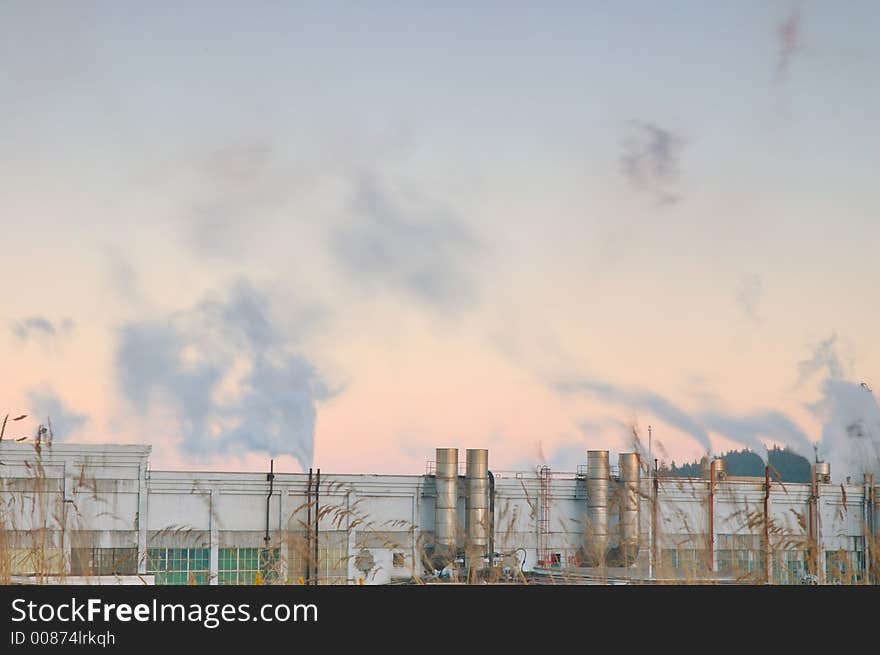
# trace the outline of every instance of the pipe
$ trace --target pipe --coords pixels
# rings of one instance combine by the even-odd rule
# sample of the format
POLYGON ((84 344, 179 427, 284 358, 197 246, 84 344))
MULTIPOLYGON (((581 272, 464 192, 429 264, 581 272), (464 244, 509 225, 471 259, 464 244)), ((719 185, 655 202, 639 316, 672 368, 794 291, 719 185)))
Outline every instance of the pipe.
POLYGON ((489 488, 489 564, 490 570, 494 565, 494 552, 495 548, 494 529, 495 501, 495 479, 492 472, 488 470, 489 488))
POLYGON ((659 491, 658 468, 658 461, 655 457, 654 461, 653 484, 652 513, 651 521, 652 535, 651 551, 652 561, 656 563, 658 561, 657 544, 657 508, 659 491))
POLYGON ((820 462, 815 462, 812 467, 811 486, 811 491, 809 503, 809 556, 810 574, 816 577, 820 584, 824 582, 824 568, 821 561, 820 538, 820 515, 819 478, 823 473, 817 465, 820 462))
POLYGON ((306 551, 304 559, 306 564, 305 579, 306 585, 311 584, 311 562, 312 542, 311 529, 312 531, 311 513, 313 474, 313 469, 309 468, 309 473, 307 491, 307 516, 306 545, 306 551))
POLYGON ((864 541, 865 563, 865 581, 868 585, 873 583, 872 569, 873 557, 873 504, 872 500, 873 482, 873 474, 865 472, 864 479, 863 504, 864 512, 864 541))
POLYGON ((710 464, 709 490, 708 497, 708 564, 711 572, 715 572, 716 568, 715 563, 715 539, 714 516, 714 503, 716 476, 716 460, 713 459, 710 464))
POLYGON ((769 534, 769 510, 770 480, 769 465, 765 465, 765 476, 764 489, 765 491, 763 503, 763 524, 764 558, 764 584, 770 584, 770 568, 771 558, 769 534))
POLYGON ((275 476, 274 473, 274 459, 270 461, 270 471, 267 475, 267 479, 269 482, 269 492, 267 498, 266 507, 265 537, 264 535, 265 548, 268 549, 270 540, 270 503, 273 493, 273 488, 275 476))
POLYGON ((318 468, 316 473, 315 488, 315 528, 314 549, 314 562, 315 577, 314 584, 318 586, 320 573, 319 572, 319 497, 320 475, 320 468, 318 468))

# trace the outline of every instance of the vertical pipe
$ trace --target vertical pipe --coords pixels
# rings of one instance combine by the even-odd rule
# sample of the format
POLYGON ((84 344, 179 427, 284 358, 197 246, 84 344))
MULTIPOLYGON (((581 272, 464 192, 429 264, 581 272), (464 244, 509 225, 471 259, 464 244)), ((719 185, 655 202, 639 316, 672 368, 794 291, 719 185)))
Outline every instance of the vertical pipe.
POLYGON ((307 491, 307 519, 306 542, 306 550, 304 559, 306 567, 305 574, 305 581, 307 585, 311 583, 311 564, 312 542, 311 532, 312 528, 311 515, 313 468, 309 468, 309 473, 307 491))
POLYGON ((653 484, 652 505, 651 528, 652 533, 651 552, 652 560, 656 566, 658 561, 657 542, 657 508, 659 491, 658 468, 658 460, 654 458, 653 484))
POLYGON ((314 555, 315 565, 314 563, 315 577, 314 584, 318 586, 320 577, 319 562, 319 518, 320 514, 319 509, 320 468, 318 468, 316 473, 315 488, 315 506, 314 529, 315 533, 314 544, 314 555))
POLYGON ((264 540, 265 548, 268 549, 270 540, 270 504, 273 493, 274 479, 275 479, 274 470, 274 458, 270 462, 270 471, 267 475, 267 479, 269 482, 269 491, 267 496, 266 505, 265 535, 264 540))
POLYGON ((490 571, 494 566, 494 552, 495 548, 494 529, 495 501, 495 479, 492 472, 488 470, 489 488, 489 563, 490 571))
POLYGON ((873 584, 872 568, 873 562, 873 504, 872 500, 873 480, 873 474, 869 473, 865 473, 864 478, 863 503, 864 511, 864 566, 865 570, 864 575, 864 579, 867 584, 873 584))
POLYGON ((809 515, 807 523, 807 528, 809 532, 807 539, 807 574, 818 576, 819 572, 816 543, 816 464, 810 465, 810 498, 807 502, 807 506, 809 510, 809 515))
POLYGON ((764 557, 763 569, 764 577, 764 584, 770 584, 770 573, 771 555, 769 535, 769 509, 770 481, 769 464, 765 468, 765 473, 763 509, 763 535, 764 557))
POLYGON ((716 569, 715 560, 715 537, 714 516, 715 512, 714 507, 715 485, 716 479, 716 460, 713 459, 710 464, 709 488, 708 499, 708 563, 710 572, 714 573, 716 569))

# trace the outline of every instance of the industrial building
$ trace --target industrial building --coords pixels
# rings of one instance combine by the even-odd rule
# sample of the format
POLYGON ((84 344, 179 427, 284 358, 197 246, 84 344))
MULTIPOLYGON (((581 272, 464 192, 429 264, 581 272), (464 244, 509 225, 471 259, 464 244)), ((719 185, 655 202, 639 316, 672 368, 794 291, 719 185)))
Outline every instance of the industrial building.
POLYGON ((486 449, 437 448, 424 472, 408 475, 299 473, 159 471, 149 467, 150 446, 0 443, 0 583, 80 580, 158 584, 360 584, 483 582, 542 582, 584 584, 690 583, 874 583, 877 489, 870 475, 859 481, 832 481, 829 462, 815 462, 812 483, 780 483, 769 471, 761 479, 726 476, 723 459, 713 460, 700 478, 665 478, 636 453, 621 453, 613 466, 608 451, 586 451, 583 465, 575 472, 492 470, 486 449))

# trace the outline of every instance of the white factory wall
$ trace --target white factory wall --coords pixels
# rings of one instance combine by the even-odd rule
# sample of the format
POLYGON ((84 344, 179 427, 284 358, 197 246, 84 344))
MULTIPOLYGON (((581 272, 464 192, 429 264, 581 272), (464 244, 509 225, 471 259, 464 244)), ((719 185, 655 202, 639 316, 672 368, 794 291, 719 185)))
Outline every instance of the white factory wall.
MULTIPOLYGON (((57 444, 36 453, 32 445, 4 443, 0 445, 0 520, 13 547, 26 547, 37 538, 68 559, 72 547, 138 548, 138 572, 146 572, 145 554, 149 548, 193 548, 210 550, 210 583, 217 583, 219 548, 264 548, 268 483, 266 473, 208 473, 148 470, 149 446, 88 446, 57 444), (34 484, 34 472, 41 470, 45 477, 39 485, 34 484)), ((341 552, 342 564, 328 573, 337 582, 377 584, 424 574, 420 548, 432 540, 434 517, 434 484, 430 475, 322 475, 319 528, 327 559, 341 552), (356 564, 372 558, 373 566, 366 574, 356 564)), ((575 563, 578 549, 585 544, 586 493, 583 480, 555 473, 551 485, 549 533, 539 536, 538 521, 543 500, 537 472, 495 475, 495 549, 509 561, 519 561, 524 550, 526 571, 537 565, 540 544, 561 555, 563 564, 575 563)), ((708 531, 708 483, 705 479, 660 480, 657 513, 657 548, 673 548, 688 540, 697 548, 704 548, 708 531)), ((307 474, 279 474, 275 476, 268 514, 269 546, 279 550, 285 576, 295 583, 300 572, 294 571, 292 536, 305 535, 307 474)), ((851 548, 853 538, 865 535, 864 488, 860 485, 820 484, 820 524, 822 549, 851 548)), ((715 498, 715 535, 760 535, 753 516, 763 511, 764 479, 731 479, 717 483, 715 498)), ((791 535, 803 535, 810 494, 809 484, 771 484, 770 523, 791 535)), ((652 481, 643 479, 640 486, 641 565, 646 560, 652 526, 652 481)), ((617 545, 617 511, 613 502, 609 512, 609 546, 617 545)), ((459 517, 464 531, 464 477, 459 480, 459 517)))

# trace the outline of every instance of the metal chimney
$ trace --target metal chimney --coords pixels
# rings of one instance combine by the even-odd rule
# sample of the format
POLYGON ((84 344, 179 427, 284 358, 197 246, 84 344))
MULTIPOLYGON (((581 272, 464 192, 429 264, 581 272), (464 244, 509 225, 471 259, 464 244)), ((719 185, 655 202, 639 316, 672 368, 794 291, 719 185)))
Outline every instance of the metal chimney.
POLYGON ((585 549, 598 562, 604 561, 608 538, 608 517, 607 513, 609 480, 610 476, 609 455, 608 451, 596 451, 592 450, 587 452, 587 528, 588 542, 585 549))
POLYGON ((436 448, 435 477, 436 491, 435 516, 435 544, 440 547, 454 549, 456 545, 457 523, 458 475, 458 448, 436 448))
POLYGON ((638 453, 620 453, 618 463, 622 496, 620 506, 619 522, 620 526, 620 545, 628 548, 637 547, 639 543, 639 497, 640 461, 638 453))
POLYGON ((489 514, 489 488, 488 465, 488 449, 467 449, 466 454, 466 474, 467 478, 466 499, 466 532, 468 548, 483 553, 488 552, 490 521, 489 514))

